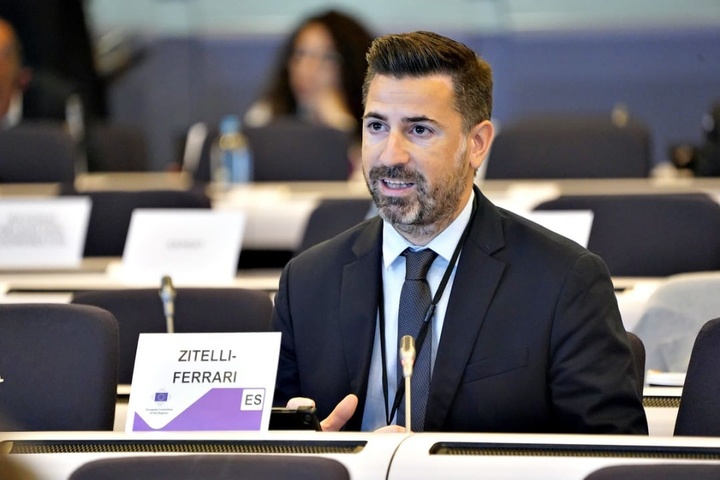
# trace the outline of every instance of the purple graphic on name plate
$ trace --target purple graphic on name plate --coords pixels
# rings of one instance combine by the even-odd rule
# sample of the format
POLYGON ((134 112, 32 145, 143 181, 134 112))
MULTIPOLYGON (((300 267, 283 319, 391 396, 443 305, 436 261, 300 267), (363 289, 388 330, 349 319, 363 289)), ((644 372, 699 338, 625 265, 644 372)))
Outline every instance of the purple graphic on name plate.
MULTIPOLYGON (((241 410, 242 403, 248 401, 244 397, 242 388, 212 389, 163 427, 157 429, 153 428, 136 412, 133 423, 133 431, 232 431, 236 430, 257 431, 261 429, 262 409, 246 410, 241 410)), ((249 389, 255 393, 259 389, 249 389)))

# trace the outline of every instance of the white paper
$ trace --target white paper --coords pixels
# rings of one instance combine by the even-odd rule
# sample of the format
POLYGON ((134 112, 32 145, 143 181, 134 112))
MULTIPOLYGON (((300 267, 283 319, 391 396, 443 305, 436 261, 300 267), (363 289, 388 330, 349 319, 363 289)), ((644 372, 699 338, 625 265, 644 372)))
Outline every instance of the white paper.
POLYGON ((554 232, 564 236, 587 248, 588 243, 593 220, 593 212, 589 210, 569 210, 565 211, 557 210, 551 211, 535 211, 519 213, 526 218, 545 227, 554 232))
POLYGON ((218 211, 203 209, 137 209, 133 212, 123 257, 122 266, 117 275, 121 281, 136 283, 159 282, 162 276, 170 275, 175 285, 217 285, 230 284, 236 276, 238 262, 245 225, 245 214, 237 211, 218 211))
POLYGON ((89 197, 56 197, 54 198, 35 198, 31 199, 5 198, 0 199, 0 268, 72 268, 81 265, 91 206, 89 197))

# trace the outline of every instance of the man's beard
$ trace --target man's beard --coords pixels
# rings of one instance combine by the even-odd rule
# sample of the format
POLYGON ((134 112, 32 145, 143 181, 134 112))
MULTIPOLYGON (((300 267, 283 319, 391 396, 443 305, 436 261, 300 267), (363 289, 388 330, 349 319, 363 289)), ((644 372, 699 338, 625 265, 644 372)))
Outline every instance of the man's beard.
POLYGON ((395 227, 398 231, 415 236, 423 236, 433 235, 450 224, 458 208, 458 204, 466 187, 469 165, 466 161, 466 145, 462 146, 456 155, 449 174, 437 179, 437 183, 432 188, 421 173, 404 165, 391 167, 377 166, 366 172, 366 183, 381 217, 395 227), (400 197, 386 196, 381 193, 380 184, 382 178, 415 184, 415 190, 411 194, 400 197))

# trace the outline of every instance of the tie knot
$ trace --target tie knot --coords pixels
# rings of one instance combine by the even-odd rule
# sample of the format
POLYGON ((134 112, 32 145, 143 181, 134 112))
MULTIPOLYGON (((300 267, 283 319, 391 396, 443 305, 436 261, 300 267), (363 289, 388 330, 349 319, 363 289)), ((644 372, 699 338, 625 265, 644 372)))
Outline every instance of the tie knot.
POLYGON ((418 251, 413 251, 407 248, 402 254, 406 259, 406 271, 405 280, 424 280, 426 277, 430 267, 437 255, 437 253, 430 249, 426 249, 418 251))

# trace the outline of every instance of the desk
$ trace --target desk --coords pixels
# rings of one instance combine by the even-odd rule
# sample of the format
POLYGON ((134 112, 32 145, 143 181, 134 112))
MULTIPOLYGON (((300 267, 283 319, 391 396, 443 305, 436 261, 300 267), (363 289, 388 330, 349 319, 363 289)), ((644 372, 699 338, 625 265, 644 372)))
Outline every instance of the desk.
POLYGON ((12 448, 16 451, 24 447, 36 453, 9 453, 8 457, 32 470, 36 475, 36 480, 66 480, 73 471, 86 462, 103 458, 139 455, 219 453, 256 453, 309 454, 332 458, 344 464, 353 479, 364 479, 373 480, 385 478, 393 455, 404 438, 404 434, 375 435, 358 433, 300 432, 192 432, 128 434, 108 432, 32 432, 0 433, 0 452, 12 448), (37 449, 38 441, 42 446, 37 449), (27 442, 35 442, 33 446, 27 442))
POLYGON ((643 394, 644 395, 643 402, 649 429, 649 436, 672 436, 674 432, 674 428, 678 412, 679 404, 682 392, 682 387, 659 387, 646 385, 643 394))
MULTIPOLYGON (((644 390, 644 407, 648 424, 650 436, 673 436, 678 407, 682 391, 682 387, 660 387, 646 386, 644 390)), ((116 404, 114 430, 120 432, 124 431, 127 415, 130 389, 128 385, 120 385, 118 389, 118 399, 116 404)))
MULTIPOLYGON (((108 268, 120 261, 116 258, 86 258, 77 269, 49 270, 24 270, 0 271, 0 303, 43 302, 68 302, 73 291, 131 288, 159 288, 161 282, 149 283, 125 283, 115 276, 107 273, 108 268)), ((211 286, 253 289, 273 292, 277 291, 280 270, 252 270, 250 271, 240 271, 233 281, 228 284, 211 286)), ((206 287, 209 285, 193 285, 177 284, 176 287, 206 287)))
MULTIPOLYGON (((244 242, 245 249, 294 251, 298 246, 308 218, 319 201, 324 198, 371 198, 363 181, 345 182, 312 182, 260 183, 236 186, 228 190, 210 184, 207 191, 213 202, 214 208, 244 210, 248 216, 244 242)), ((705 192, 720 202, 720 178, 641 178, 637 179, 570 179, 548 180, 477 180, 477 184, 488 198, 497 204, 514 211, 529 210, 541 202, 561 195, 674 193, 705 192)), ((184 173, 150 172, 133 173, 91 173, 78 175, 74 186, 80 192, 99 190, 184 189, 192 186, 192 180, 184 173)), ((55 196, 60 190, 56 184, 24 184, 20 185, 0 185, 0 196, 26 196, 30 195, 55 196)))
POLYGON ((590 473, 604 466, 624 464, 654 463, 703 462, 720 464, 720 438, 662 437, 588 435, 449 434, 437 433, 425 433, 408 436, 401 444, 391 463, 388 480, 416 480, 421 478, 466 479, 472 471, 477 478, 551 480, 582 480, 590 473))
MULTIPOLYGON (((349 182, 266 183, 237 186, 227 190, 220 190, 212 187, 208 190, 213 200, 213 208, 243 210, 248 216, 244 245, 248 249, 265 249, 294 250, 300 243, 308 218, 321 199, 329 198, 371 198, 363 181, 349 182)), ((532 210, 537 204, 561 195, 677 193, 704 192, 720 202, 720 179, 605 179, 538 181, 519 181, 493 180, 477 181, 480 188, 489 199, 504 208, 519 212, 532 210)))
MULTIPOLYGON (((75 270, 66 269, 53 271, 27 270, 0 271, 0 303, 37 302, 69 302, 69 292, 80 290, 91 290, 129 288, 159 288, 159 283, 147 284, 131 284, 123 283, 105 271, 110 263, 119 259, 95 258, 84 259, 82 266, 75 270)), ((662 283, 663 278, 617 278, 613 280, 617 289, 616 296, 626 330, 632 331, 643 313, 645 303, 654 290, 662 283)), ((264 270, 240 270, 234 281, 229 286, 240 288, 255 289, 276 292, 281 271, 276 269, 264 270)))
POLYGON ((308 219, 322 199, 337 198, 367 198, 369 208, 370 196, 364 183, 360 182, 309 182, 290 184, 257 184, 236 186, 228 190, 210 189, 214 209, 223 210, 243 211, 247 216, 243 248, 262 250, 295 250, 301 243, 308 219))
POLYGON ((604 466, 621 464, 698 462, 720 464, 720 438, 618 436, 602 435, 481 434, 425 433, 395 434, 309 432, 219 433, 132 434, 77 432, 52 432, 20 433, 8 432, 0 434, 0 448, 10 451, 8 458, 32 469, 40 480, 65 480, 71 472, 86 462, 102 458, 141 455, 173 455, 188 453, 218 452, 218 446, 229 453, 261 452, 291 454, 319 455, 340 461, 347 467, 352 479, 381 479, 398 480, 479 478, 581 480, 589 473, 604 466))

